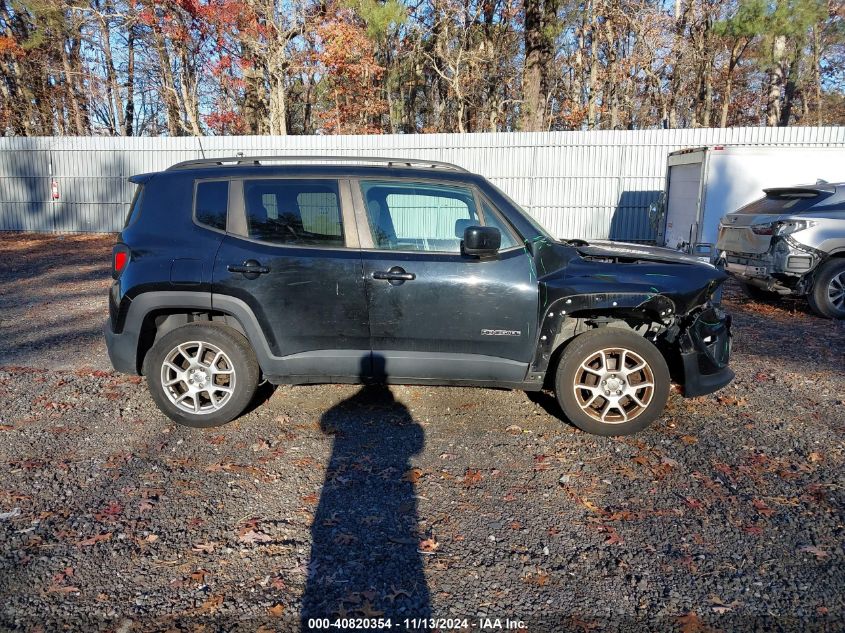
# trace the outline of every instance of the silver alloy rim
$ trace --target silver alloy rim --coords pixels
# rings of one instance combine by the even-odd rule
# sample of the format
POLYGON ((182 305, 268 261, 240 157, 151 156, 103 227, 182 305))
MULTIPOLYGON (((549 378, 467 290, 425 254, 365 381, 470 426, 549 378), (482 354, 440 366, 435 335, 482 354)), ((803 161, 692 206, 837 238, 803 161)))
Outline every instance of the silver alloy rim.
POLYGON ((830 282, 828 288, 828 296, 831 303, 837 310, 845 310, 845 272, 841 272, 833 277, 830 282))
POLYGON ((209 343, 201 341, 190 341, 176 346, 166 355, 161 368, 161 380, 164 391, 171 403, 187 413, 196 414, 208 414, 218 411, 226 405, 234 392, 236 376, 233 364, 227 355, 217 347, 209 343))
POLYGON ((640 415, 650 404, 654 396, 654 374, 647 362, 639 355, 630 350, 622 348, 606 348, 591 354, 579 367, 576 373, 573 387, 576 400, 581 409, 592 418, 602 423, 617 424, 631 421, 640 415))

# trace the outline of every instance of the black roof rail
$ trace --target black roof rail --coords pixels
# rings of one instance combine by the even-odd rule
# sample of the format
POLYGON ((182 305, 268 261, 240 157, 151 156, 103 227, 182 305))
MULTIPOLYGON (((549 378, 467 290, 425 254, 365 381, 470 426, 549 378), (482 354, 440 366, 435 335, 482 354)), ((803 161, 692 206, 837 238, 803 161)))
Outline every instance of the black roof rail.
POLYGON ((381 164, 388 167, 397 166, 439 168, 468 173, 468 170, 454 164, 440 161, 410 158, 361 157, 347 156, 322 156, 308 155, 306 156, 241 156, 188 160, 172 165, 166 171, 195 168, 234 165, 260 165, 266 162, 305 163, 317 161, 321 162, 340 163, 344 162, 355 163, 381 164))

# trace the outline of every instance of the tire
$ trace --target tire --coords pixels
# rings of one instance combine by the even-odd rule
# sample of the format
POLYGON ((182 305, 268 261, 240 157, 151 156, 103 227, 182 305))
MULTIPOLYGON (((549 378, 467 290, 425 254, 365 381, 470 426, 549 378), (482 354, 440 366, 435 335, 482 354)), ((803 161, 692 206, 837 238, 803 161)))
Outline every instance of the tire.
POLYGON ((845 258, 835 258, 827 261, 821 266, 815 275, 815 280, 808 296, 808 301, 812 310, 821 317, 832 319, 845 319, 845 258))
POLYGON ((777 293, 772 291, 768 291, 751 284, 744 282, 739 282, 745 295, 751 299, 758 301, 771 301, 776 300, 781 296, 777 293))
POLYGON ((184 325, 168 333, 155 342, 144 361, 144 370, 151 395, 159 409, 173 421, 193 428, 206 428, 225 424, 240 415, 249 404, 256 390, 260 373, 259 367, 249 343, 245 337, 229 327, 204 323, 184 325))
POLYGON ((646 428, 662 413, 668 399, 670 388, 670 374, 665 360, 660 352, 651 342, 631 331, 612 327, 605 327, 579 335, 568 343, 561 356, 555 376, 555 391, 557 399, 565 415, 575 426, 588 433, 604 436, 630 435, 646 428), (620 377, 619 362, 626 367, 627 374, 620 377))

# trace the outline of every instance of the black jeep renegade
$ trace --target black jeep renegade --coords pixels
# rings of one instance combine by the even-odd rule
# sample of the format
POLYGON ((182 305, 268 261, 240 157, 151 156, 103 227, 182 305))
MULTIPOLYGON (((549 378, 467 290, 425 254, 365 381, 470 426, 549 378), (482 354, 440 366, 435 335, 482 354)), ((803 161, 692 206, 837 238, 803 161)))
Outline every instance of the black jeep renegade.
POLYGON ((262 379, 279 384, 381 382, 407 384, 487 386, 531 390, 553 387, 565 416, 585 432, 622 436, 644 428, 662 413, 673 381, 690 397, 712 392, 729 383, 730 319, 710 299, 727 276, 710 265, 672 251, 641 246, 554 239, 505 194, 482 177, 450 164, 404 159, 239 157, 182 162, 164 171, 131 177, 137 188, 127 220, 114 249, 110 312, 105 334, 112 363, 118 371, 145 374, 153 398, 164 413, 179 423, 205 428, 232 420, 245 409, 262 379))

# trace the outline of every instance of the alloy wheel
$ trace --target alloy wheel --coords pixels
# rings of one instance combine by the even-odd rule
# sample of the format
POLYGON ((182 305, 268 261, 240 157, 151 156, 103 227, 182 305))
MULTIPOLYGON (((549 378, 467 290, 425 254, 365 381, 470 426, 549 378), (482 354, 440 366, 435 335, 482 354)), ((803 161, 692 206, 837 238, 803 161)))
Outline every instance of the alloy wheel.
POLYGON ((845 310, 845 270, 837 275, 833 276, 828 285, 828 297, 831 304, 838 310, 845 310))
POLYGON ((161 381, 163 389, 170 402, 186 412, 193 414, 206 414, 216 412, 225 406, 234 393, 236 376, 234 367, 228 355, 219 348, 207 342, 199 341, 192 341, 178 344, 166 355, 161 368, 161 381))
POLYGON ((573 387, 577 403, 590 417, 602 423, 615 424, 631 421, 645 411, 654 397, 654 374, 648 363, 638 354, 631 350, 620 348, 606 348, 593 353, 582 363, 576 373, 573 387))

